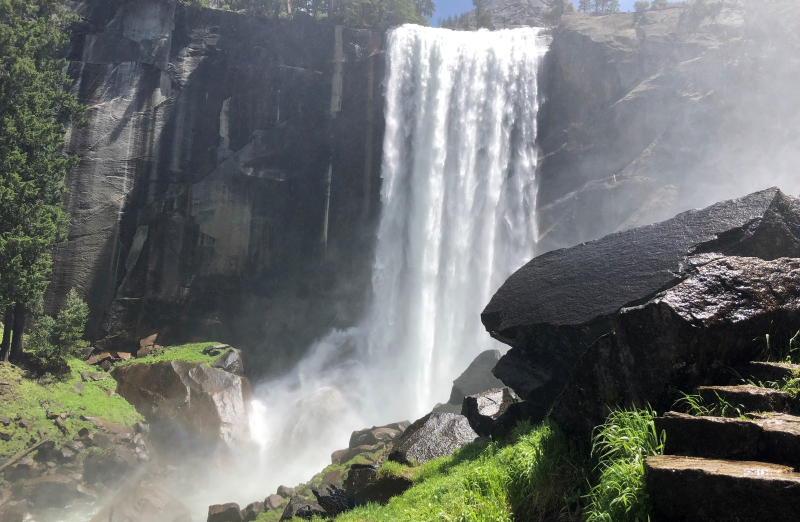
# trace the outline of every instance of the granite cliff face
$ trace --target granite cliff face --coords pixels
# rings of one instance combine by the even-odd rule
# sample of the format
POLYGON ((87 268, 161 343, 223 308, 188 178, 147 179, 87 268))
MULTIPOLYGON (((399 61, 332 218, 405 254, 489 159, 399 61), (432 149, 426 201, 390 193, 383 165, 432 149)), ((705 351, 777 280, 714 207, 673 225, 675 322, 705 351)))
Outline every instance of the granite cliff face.
MULTIPOLYGON (((73 88, 90 108, 91 127, 71 132, 68 151, 82 157, 80 168, 69 176, 68 208, 73 218, 69 241, 58 248, 51 296, 61 296, 75 286, 91 303, 90 337, 120 344, 160 331, 162 342, 210 338, 261 349, 275 372, 293 363, 310 343, 332 327, 356 324, 369 290, 371 260, 379 203, 384 71, 383 35, 304 21, 271 21, 219 10, 188 8, 171 0, 84 0, 71 3, 81 18, 69 54, 73 88)), ((800 112, 800 26, 788 1, 706 0, 639 14, 567 14, 555 30, 542 75, 544 97, 539 115, 538 226, 540 253, 664 219, 678 212, 775 185, 795 194, 800 188, 793 166, 800 160, 800 112)), ((493 3, 515 24, 527 24, 542 13, 539 1, 493 3)), ((261 371, 260 361, 250 361, 252 371, 261 371)))
POLYGON ((115 1, 86 0, 72 5, 82 18, 69 53, 74 90, 89 108, 90 127, 70 132, 68 150, 81 157, 80 168, 69 176, 68 208, 73 218, 68 242, 58 248, 51 295, 65 295, 68 288, 77 287, 91 304, 90 337, 132 342, 156 330, 167 339, 216 338, 268 348, 273 369, 298 357, 288 353, 307 344, 331 325, 353 322, 368 281, 372 230, 378 202, 380 150, 383 128, 380 89, 384 66, 380 34, 300 21, 270 21, 218 10, 188 8, 171 0, 115 1))
POLYGON ((678 212, 776 185, 793 194, 800 191, 795 165, 800 157, 800 136, 787 130, 799 128, 800 99, 795 90, 799 80, 800 20, 791 1, 705 0, 649 12, 596 15, 579 13, 565 15, 554 33, 543 88, 546 98, 539 113, 540 145, 538 225, 540 238, 539 252, 565 247, 614 232, 666 219, 678 212))

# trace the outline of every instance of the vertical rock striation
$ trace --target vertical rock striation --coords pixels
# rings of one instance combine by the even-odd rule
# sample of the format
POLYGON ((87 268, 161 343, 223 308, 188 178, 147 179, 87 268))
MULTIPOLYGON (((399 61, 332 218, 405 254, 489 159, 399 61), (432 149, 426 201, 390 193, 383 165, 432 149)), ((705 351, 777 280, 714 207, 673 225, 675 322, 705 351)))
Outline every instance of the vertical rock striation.
POLYGON ((216 337, 248 344, 269 343, 274 367, 298 357, 290 352, 300 349, 336 321, 351 322, 362 300, 377 200, 379 148, 383 125, 379 89, 384 68, 380 35, 305 21, 271 21, 231 12, 186 7, 170 0, 110 1, 88 0, 71 4, 81 17, 69 53, 73 89, 89 108, 90 127, 70 132, 68 150, 82 159, 79 169, 68 177, 68 207, 72 220, 68 242, 58 248, 49 305, 56 308, 68 288, 77 287, 91 304, 90 336, 135 340, 158 329, 165 340, 216 337), (318 324, 307 324, 309 316, 318 318, 318 324))

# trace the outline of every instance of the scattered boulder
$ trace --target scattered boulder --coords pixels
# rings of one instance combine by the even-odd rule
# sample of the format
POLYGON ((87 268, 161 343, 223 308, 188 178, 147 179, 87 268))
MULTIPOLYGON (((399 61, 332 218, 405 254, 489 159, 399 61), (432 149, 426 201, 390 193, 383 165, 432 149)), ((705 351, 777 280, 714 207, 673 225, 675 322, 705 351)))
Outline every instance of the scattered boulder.
POLYGON ((109 511, 108 516, 102 519, 110 522, 192 522, 191 514, 187 507, 176 498, 158 487, 150 485, 140 485, 131 493, 125 496, 123 500, 115 502, 109 511))
POLYGON ((479 437, 470 426, 468 420, 464 416, 447 413, 434 413, 429 414, 413 423, 396 444, 389 456, 390 460, 404 464, 416 463, 421 464, 439 457, 452 455, 459 448, 469 443, 476 441, 479 437))
POLYGON ((84 478, 90 484, 102 483, 104 485, 109 486, 131 476, 139 466, 139 461, 133 451, 126 447, 119 445, 115 445, 105 451, 97 453, 93 453, 86 457, 84 464, 84 478))
MULTIPOLYGON (((666 221, 617 233, 567 249, 552 251, 537 257, 515 273, 503 284, 482 313, 482 321, 491 335, 512 346, 492 372, 518 394, 537 408, 537 416, 542 418, 565 387, 578 360, 598 338, 613 331, 619 336, 617 314, 622 308, 647 302, 660 292, 675 285, 689 265, 688 256, 710 253, 773 260, 782 257, 800 257, 800 200, 785 195, 775 187, 739 199, 722 202, 705 209, 688 211, 666 221)), ((592 401, 602 405, 605 395, 596 395, 592 401)), ((652 307, 631 316, 653 313, 652 307)), ((642 334, 652 338, 652 331, 644 327, 642 334)), ((580 408, 575 408, 574 415, 581 413, 580 408)))
POLYGON ((51 508, 64 508, 83 496, 78 487, 78 482, 71 478, 58 474, 50 474, 39 477, 20 481, 12 485, 11 489, 14 498, 28 500, 36 509, 51 508))
POLYGON ((464 399, 461 414, 468 419, 470 425, 479 435, 487 437, 491 435, 495 421, 505 413, 508 409, 517 399, 509 388, 504 387, 490 390, 474 395, 469 395, 464 399))
POLYGON ((209 506, 207 522, 242 522, 242 514, 238 504, 234 503, 225 503, 227 504, 209 506))
POLYGON ((379 477, 377 473, 378 467, 374 465, 364 465, 358 464, 351 467, 344 485, 346 491, 355 505, 359 506, 372 503, 386 504, 390 499, 403 493, 413 485, 412 481, 406 477, 394 475, 386 475, 379 477))
POLYGON ((267 496, 264 502, 265 508, 270 509, 276 509, 280 507, 283 503, 284 498, 281 496, 276 494, 272 494, 267 496))
POLYGON ((280 485, 277 490, 277 494, 285 498, 291 498, 291 497, 295 496, 296 492, 295 493, 295 488, 288 487, 283 485, 280 485))
POLYGON ((346 479, 344 482, 344 488, 347 493, 355 497, 360 492, 371 482, 375 481, 377 477, 378 466, 373 464, 355 464, 351 466, 346 479))
POLYGON ((156 340, 157 342, 158 332, 140 340, 139 345, 140 346, 136 353, 136 358, 143 358, 149 356, 157 347, 156 340))
POLYGON ((355 506, 345 490, 334 484, 331 484, 319 489, 312 489, 312 492, 320 506, 328 516, 335 516, 351 509, 355 506))
POLYGON ((536 407, 526 401, 522 402, 515 402, 509 405, 505 412, 496 419, 493 424, 491 430, 491 438, 496 441, 502 440, 508 437, 520 421, 530 421, 536 416, 537 412, 536 407))
POLYGON ((492 371, 500 359, 501 355, 499 350, 494 349, 484 351, 475 358, 466 369, 453 383, 453 385, 448 403, 460 407, 463 401, 466 396, 478 394, 489 390, 504 387, 503 383, 492 373, 492 371))
POLYGON ((290 520, 294 517, 306 519, 311 519, 314 515, 325 516, 325 512, 320 505, 316 503, 299 496, 296 496, 291 498, 280 519, 282 521, 290 520))
POLYGON ((567 385, 553 407, 552 417, 569 433, 586 435, 605 418, 609 406, 633 404, 642 407, 648 404, 665 411, 678 397, 675 390, 690 390, 727 379, 727 368, 734 367, 754 358, 763 348, 757 339, 766 332, 773 331, 773 343, 781 343, 778 332, 794 333, 800 321, 800 259, 763 260, 755 258, 729 257, 706 254, 690 258, 684 280, 640 305, 623 309, 613 321, 614 334, 604 336, 591 346, 575 367, 567 385))
POLYGON ((227 344, 217 344, 206 347, 202 350, 202 354, 206 355, 215 356, 220 354, 224 351, 231 348, 231 346, 227 344))
POLYGON ((118 393, 131 403, 147 420, 151 427, 152 440, 158 446, 168 447, 172 455, 177 450, 190 451, 198 447, 233 446, 250 438, 248 419, 248 402, 252 392, 247 379, 219 369, 209 367, 204 364, 196 364, 177 361, 166 361, 152 364, 136 363, 116 367, 111 375, 118 381, 118 393))
POLYGON ((349 444, 349 448, 355 448, 366 445, 372 445, 380 443, 391 443, 399 439, 404 431, 386 427, 374 427, 370 429, 365 429, 353 432, 350 438, 349 444))
POLYGON ((218 368, 236 375, 241 376, 244 374, 244 366, 240 350, 230 349, 229 351, 221 356, 213 362, 211 366, 214 368, 218 368))
POLYGON ((249 504, 242 510, 241 514, 243 522, 252 522, 256 520, 261 513, 265 511, 265 502, 261 502, 257 501, 249 504))
POLYGON ((338 450, 332 453, 331 458, 332 464, 340 464, 348 461, 359 455, 366 453, 373 452, 383 447, 382 443, 372 445, 364 445, 353 448, 338 450))

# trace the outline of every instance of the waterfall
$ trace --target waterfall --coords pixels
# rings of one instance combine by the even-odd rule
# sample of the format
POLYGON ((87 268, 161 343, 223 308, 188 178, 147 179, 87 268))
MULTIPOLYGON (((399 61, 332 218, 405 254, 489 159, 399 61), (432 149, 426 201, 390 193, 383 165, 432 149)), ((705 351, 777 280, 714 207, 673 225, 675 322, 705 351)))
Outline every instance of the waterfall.
MULTIPOLYGON (((503 348, 482 327, 479 314, 501 282, 533 256, 536 233, 535 199, 537 72, 548 43, 536 29, 460 32, 409 25, 394 29, 389 35, 381 198, 382 208, 372 274, 373 293, 368 312, 359 327, 333 332, 318 342, 289 376, 257 385, 253 431, 263 446, 262 479, 247 478, 259 493, 282 482, 290 485, 307 479, 327 465, 332 451, 346 446, 352 430, 407 419, 412 421, 448 399, 452 382, 481 351, 491 347, 503 348)), ((219 479, 214 493, 230 500, 232 492, 219 493, 219 479)), ((236 496, 244 496, 242 487, 236 487, 236 496)))
POLYGON ((495 345, 483 328, 478 316, 497 288, 513 272, 532 257, 536 234, 534 221, 536 152, 537 70, 546 46, 534 28, 503 31, 456 32, 406 25, 392 32, 389 38, 389 76, 386 95, 386 131, 383 149, 382 213, 373 272, 374 301, 367 319, 369 359, 379 364, 392 361, 395 403, 389 410, 415 416, 430 410, 437 401, 446 401, 452 381, 478 353, 495 345))

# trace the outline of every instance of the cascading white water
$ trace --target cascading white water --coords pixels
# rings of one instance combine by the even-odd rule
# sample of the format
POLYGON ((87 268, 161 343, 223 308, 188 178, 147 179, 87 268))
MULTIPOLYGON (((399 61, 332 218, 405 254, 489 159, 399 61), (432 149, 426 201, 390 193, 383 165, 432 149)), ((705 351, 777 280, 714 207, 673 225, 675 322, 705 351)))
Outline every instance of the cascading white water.
MULTIPOLYGON (((407 419, 414 420, 448 398, 452 381, 478 353, 492 346, 501 347, 483 329, 479 314, 501 282, 533 256, 536 233, 534 219, 536 150, 537 70, 548 43, 535 28, 489 32, 456 32, 408 25, 393 30, 389 35, 386 95, 386 129, 383 147, 382 208, 373 271, 373 298, 362 325, 345 331, 335 331, 319 342, 289 376, 258 385, 254 434, 264 445, 263 477, 257 481, 247 474, 260 495, 278 485, 304 481, 328 464, 332 450, 345 447, 353 429, 407 419)), ((217 480, 215 494, 230 501, 233 492, 221 492, 217 480)), ((244 496, 242 486, 236 486, 236 496, 244 496)))

